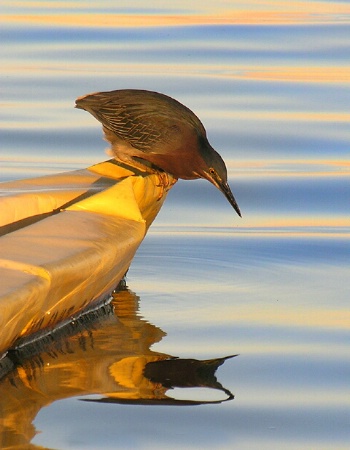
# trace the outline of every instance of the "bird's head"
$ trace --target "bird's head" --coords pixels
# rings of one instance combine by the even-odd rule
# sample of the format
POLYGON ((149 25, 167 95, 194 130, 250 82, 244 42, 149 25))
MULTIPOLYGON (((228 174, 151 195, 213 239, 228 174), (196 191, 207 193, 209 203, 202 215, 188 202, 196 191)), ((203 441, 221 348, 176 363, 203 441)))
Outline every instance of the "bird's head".
POLYGON ((233 195, 228 183, 227 178, 227 169, 225 164, 223 160, 219 154, 211 147, 207 139, 203 139, 200 143, 200 151, 202 158, 203 163, 199 172, 200 177, 208 180, 222 192, 240 217, 242 217, 239 207, 233 195))

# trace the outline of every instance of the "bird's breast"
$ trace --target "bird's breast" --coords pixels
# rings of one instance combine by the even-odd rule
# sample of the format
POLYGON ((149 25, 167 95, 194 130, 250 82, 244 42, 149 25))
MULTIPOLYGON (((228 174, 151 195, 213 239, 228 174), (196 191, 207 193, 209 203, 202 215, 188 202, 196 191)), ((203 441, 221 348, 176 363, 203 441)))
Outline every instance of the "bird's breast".
POLYGON ((152 152, 148 154, 144 154, 143 157, 144 159, 150 161, 154 165, 177 178, 184 179, 196 179, 201 177, 195 171, 197 166, 194 162, 191 154, 187 152, 177 150, 172 150, 166 153, 156 153, 152 152))

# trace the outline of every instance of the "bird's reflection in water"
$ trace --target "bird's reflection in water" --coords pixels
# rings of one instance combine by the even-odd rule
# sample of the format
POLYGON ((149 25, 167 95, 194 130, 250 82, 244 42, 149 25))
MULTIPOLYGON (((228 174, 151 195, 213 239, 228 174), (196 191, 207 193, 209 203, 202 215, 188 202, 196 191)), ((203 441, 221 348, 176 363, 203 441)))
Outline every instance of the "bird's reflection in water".
POLYGON ((0 448, 15 446, 34 448, 30 443, 36 433, 33 421, 41 409, 54 401, 72 397, 78 397, 83 400, 110 403, 117 403, 193 405, 207 403, 218 403, 232 399, 233 395, 218 382, 215 376, 215 371, 228 357, 202 361, 191 359, 181 359, 149 350, 152 345, 160 340, 166 335, 162 330, 144 320, 138 313, 138 297, 124 286, 120 285, 113 298, 112 302, 86 314, 38 341, 9 352, 8 356, 0 362, 0 448), (175 387, 204 387, 221 391, 225 394, 224 400, 177 400, 167 395, 168 390, 175 387), (101 395, 99 399, 83 396, 101 395))

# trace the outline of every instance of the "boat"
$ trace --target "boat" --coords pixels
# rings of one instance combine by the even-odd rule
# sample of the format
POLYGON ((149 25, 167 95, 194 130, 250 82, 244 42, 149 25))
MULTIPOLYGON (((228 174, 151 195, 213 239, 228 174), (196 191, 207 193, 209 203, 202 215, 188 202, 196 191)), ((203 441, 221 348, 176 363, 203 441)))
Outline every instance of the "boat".
POLYGON ((0 355, 5 355, 9 349, 23 346, 40 335, 74 320, 80 313, 105 301, 124 277, 136 252, 162 205, 169 190, 177 180, 166 174, 145 173, 112 160, 108 160, 85 169, 28 179, 0 183, 0 322, 2 331, 0 335, 0 355))

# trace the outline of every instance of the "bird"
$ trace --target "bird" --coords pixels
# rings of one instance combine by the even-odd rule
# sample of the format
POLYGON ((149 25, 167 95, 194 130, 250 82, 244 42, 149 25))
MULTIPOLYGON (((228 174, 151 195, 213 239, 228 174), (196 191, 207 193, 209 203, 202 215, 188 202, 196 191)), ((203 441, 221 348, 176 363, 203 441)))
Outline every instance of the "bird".
POLYGON ((85 110, 90 113, 102 124, 105 138, 111 145, 111 151, 116 160, 150 173, 157 171, 168 173, 176 179, 182 179, 189 180, 202 178, 207 180, 222 192, 237 214, 241 217, 240 209, 232 193, 227 180, 227 168, 221 156, 210 144, 204 126, 198 117, 187 107, 173 98, 159 92, 137 89, 121 89, 105 92, 97 92, 79 97, 76 101, 76 108, 85 110))

